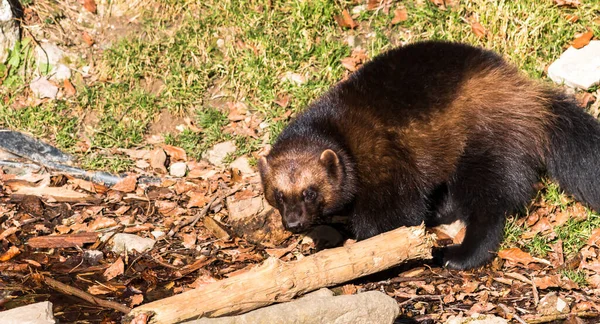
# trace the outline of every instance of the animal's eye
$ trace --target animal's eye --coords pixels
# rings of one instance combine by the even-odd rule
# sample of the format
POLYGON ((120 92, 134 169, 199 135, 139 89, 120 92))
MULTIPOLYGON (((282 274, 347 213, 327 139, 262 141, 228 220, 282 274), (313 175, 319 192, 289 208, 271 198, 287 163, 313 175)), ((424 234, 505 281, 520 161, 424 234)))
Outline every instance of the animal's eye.
POLYGON ((283 203, 283 200, 284 196, 282 192, 280 191, 276 191, 275 193, 275 197, 278 202, 283 203))
POLYGON ((317 198, 318 194, 315 190, 311 189, 307 189, 303 191, 304 200, 308 202, 313 201, 317 198))

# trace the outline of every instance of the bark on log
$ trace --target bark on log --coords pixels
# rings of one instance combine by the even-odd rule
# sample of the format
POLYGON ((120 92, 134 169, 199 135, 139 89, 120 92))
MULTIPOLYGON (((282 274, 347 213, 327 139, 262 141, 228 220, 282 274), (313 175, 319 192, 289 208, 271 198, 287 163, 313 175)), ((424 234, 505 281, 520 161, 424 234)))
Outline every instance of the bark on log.
POLYGON ((430 259, 433 242, 433 237, 425 233, 425 227, 422 225, 417 227, 401 228, 346 246, 322 251, 294 262, 284 262, 271 257, 259 266, 247 272, 183 293, 137 307, 125 317, 126 323, 138 315, 147 314, 151 316, 151 323, 172 323, 204 317, 216 317, 224 315, 238 314, 278 302, 286 302, 298 296, 320 288, 332 286, 384 270, 413 259, 430 259))

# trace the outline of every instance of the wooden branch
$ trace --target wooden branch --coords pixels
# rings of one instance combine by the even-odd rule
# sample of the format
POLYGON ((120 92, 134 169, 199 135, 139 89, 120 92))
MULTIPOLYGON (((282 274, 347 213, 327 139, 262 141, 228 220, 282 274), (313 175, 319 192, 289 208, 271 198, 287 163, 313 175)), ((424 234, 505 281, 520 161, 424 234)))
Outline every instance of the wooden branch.
POLYGON ((322 251, 294 262, 285 262, 271 257, 261 265, 247 272, 170 297, 139 306, 126 316, 125 322, 141 314, 151 314, 151 323, 174 323, 193 318, 210 317, 242 313, 277 302, 289 301, 295 297, 320 288, 339 284, 387 269, 409 260, 430 258, 434 239, 425 232, 425 227, 422 225, 417 227, 401 228, 346 246, 322 251))
POLYGON ((70 286, 48 277, 44 276, 44 283, 56 290, 66 294, 75 296, 87 301, 92 304, 97 305, 101 307, 114 309, 124 313, 128 313, 131 309, 126 306, 113 301, 103 300, 105 299, 98 298, 86 292, 74 287, 70 286))
POLYGON ((78 246, 79 247, 83 246, 86 243, 93 243, 97 240, 101 233, 91 232, 83 232, 81 233, 68 234, 60 235, 51 235, 34 237, 28 240, 27 244, 33 248, 65 248, 78 246))

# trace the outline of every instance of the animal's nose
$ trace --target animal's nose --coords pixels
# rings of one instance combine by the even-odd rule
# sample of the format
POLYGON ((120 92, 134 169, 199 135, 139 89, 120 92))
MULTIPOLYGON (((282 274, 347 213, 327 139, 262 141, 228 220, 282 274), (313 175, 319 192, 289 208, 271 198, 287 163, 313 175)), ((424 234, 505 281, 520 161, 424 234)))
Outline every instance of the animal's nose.
POLYGON ((293 232, 302 228, 302 224, 300 220, 296 220, 297 221, 288 222, 290 221, 286 222, 285 221, 286 229, 293 232))

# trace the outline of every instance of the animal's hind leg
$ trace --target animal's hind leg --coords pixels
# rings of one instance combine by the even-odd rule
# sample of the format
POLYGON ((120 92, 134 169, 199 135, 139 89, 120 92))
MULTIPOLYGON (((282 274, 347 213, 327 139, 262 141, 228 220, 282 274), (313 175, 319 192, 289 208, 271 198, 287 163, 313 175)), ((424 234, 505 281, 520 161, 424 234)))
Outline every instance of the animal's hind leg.
POLYGON ((503 238, 503 232, 506 214, 512 212, 526 204, 532 197, 534 193, 533 185, 538 177, 535 160, 525 154, 517 155, 513 152, 498 152, 494 153, 489 150, 476 155, 466 155, 459 165, 455 179, 449 188, 465 219, 467 226, 464 241, 459 245, 446 248, 443 252, 443 262, 445 266, 455 269, 468 269, 480 266, 490 261, 497 250, 503 238))

